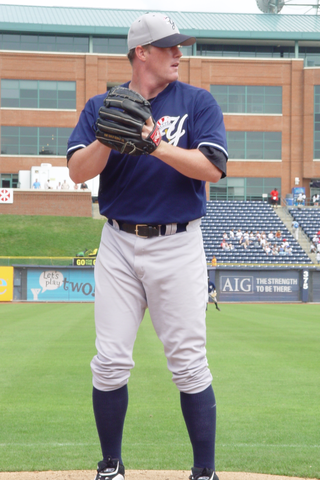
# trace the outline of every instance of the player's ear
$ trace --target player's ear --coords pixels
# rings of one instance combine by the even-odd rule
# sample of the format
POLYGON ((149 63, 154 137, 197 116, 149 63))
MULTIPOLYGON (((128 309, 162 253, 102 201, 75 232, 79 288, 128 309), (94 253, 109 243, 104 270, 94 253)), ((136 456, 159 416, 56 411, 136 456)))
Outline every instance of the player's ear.
POLYGON ((144 62, 146 60, 145 49, 140 45, 138 46, 137 46, 135 50, 136 56, 139 60, 144 62))

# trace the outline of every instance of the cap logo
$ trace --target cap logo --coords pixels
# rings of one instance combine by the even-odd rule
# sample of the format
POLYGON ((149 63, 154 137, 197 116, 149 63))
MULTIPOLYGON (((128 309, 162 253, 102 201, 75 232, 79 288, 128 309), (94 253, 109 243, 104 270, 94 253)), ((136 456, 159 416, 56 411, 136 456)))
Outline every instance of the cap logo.
POLYGON ((174 22, 171 18, 167 16, 168 17, 165 17, 166 22, 171 25, 171 26, 174 31, 176 27, 174 22))

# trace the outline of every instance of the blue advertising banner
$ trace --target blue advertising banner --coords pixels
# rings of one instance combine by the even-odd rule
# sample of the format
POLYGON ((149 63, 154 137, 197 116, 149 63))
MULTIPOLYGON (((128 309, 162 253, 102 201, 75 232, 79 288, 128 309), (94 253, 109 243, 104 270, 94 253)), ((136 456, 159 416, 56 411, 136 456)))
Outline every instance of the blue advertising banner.
POLYGON ((320 302, 320 271, 314 271, 312 275, 312 300, 310 301, 316 302, 320 302))
POLYGON ((28 269, 27 274, 27 300, 32 301, 76 301, 83 302, 87 301, 91 302, 94 301, 95 292, 94 271, 92 268, 86 269, 77 268, 77 269, 52 269, 37 268, 35 269, 28 269))
MULTIPOLYGON (((219 291, 218 293, 219 301, 230 301, 235 302, 239 301, 248 302, 263 301, 261 302, 280 301, 300 301, 300 275, 299 271, 290 270, 290 271, 281 270, 261 271, 249 271, 246 273, 242 271, 231 270, 219 271, 219 291)), ((304 293, 307 297, 307 286, 304 293)))

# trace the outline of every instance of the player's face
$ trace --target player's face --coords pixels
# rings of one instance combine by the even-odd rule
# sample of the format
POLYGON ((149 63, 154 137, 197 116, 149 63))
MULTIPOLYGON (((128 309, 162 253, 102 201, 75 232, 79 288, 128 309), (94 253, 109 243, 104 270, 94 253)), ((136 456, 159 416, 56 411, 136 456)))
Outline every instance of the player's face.
POLYGON ((182 54, 178 46, 166 48, 161 48, 150 46, 149 50, 149 54, 147 59, 148 65, 148 70, 153 76, 156 81, 160 83, 170 83, 178 79, 178 72, 180 60, 182 54))

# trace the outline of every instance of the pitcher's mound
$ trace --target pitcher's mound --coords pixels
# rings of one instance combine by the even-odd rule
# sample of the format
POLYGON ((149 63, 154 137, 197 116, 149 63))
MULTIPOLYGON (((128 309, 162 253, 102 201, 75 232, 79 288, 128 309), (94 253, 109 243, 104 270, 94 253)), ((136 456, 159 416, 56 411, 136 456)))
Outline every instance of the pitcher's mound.
MULTIPOLYGON (((78 471, 55 471, 33 472, 0 472, 0 480, 95 480, 95 471, 91 470, 80 470, 78 471)), ((126 480, 188 480, 191 471, 157 470, 126 470, 126 480)), ((217 472, 220 480, 306 480, 296 477, 290 477, 274 475, 236 472, 217 472)))

